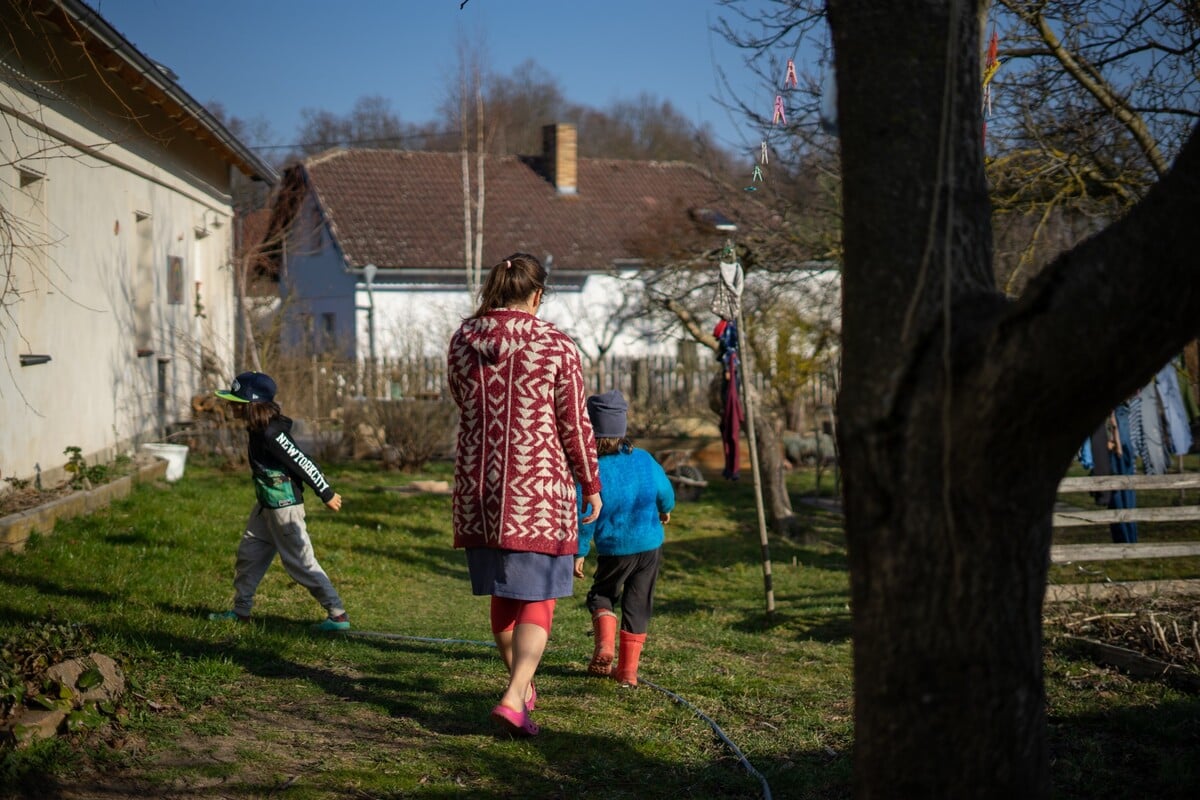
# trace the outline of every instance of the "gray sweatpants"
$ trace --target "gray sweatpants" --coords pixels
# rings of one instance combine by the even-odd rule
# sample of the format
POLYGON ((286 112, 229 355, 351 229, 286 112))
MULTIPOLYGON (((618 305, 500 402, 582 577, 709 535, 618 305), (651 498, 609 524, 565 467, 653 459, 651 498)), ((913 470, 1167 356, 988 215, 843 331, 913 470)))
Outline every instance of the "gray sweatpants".
POLYGON ((306 527, 304 505, 299 505, 276 509, 266 508, 257 503, 250 515, 237 550, 234 584, 234 611, 243 616, 250 615, 258 585, 278 552, 282 565, 289 576, 308 591, 327 611, 330 616, 337 616, 345 612, 341 598, 317 560, 306 527))

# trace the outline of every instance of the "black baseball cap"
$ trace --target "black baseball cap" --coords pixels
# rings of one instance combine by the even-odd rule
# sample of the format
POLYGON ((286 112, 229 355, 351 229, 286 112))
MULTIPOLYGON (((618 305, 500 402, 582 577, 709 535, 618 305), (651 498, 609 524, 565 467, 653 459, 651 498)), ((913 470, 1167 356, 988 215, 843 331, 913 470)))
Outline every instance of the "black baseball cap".
POLYGON ((277 389, 275 381, 269 376, 263 373, 250 371, 239 374, 233 381, 231 387, 228 391, 216 390, 214 394, 225 400, 238 403, 261 402, 273 402, 277 389))

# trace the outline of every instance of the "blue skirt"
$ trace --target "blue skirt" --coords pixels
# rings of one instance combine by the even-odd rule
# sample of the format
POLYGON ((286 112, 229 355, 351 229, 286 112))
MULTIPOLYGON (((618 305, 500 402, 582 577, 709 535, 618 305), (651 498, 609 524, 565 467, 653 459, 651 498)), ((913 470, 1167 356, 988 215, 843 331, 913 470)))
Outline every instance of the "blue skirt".
POLYGON ((466 553, 473 595, 491 595, 513 599, 536 601, 572 596, 574 587, 574 555, 553 556, 540 553, 483 548, 467 548, 466 553))

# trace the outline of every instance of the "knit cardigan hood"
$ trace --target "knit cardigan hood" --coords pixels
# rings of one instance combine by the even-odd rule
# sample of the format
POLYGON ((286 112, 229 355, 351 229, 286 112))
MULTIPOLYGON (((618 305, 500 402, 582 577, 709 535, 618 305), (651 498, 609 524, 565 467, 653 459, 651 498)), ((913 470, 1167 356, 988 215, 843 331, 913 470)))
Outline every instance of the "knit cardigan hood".
POLYGON ((585 407, 586 395, 578 350, 571 339, 548 323, 527 312, 504 309, 466 320, 451 339, 448 357, 448 383, 460 412, 453 493, 454 547, 486 547, 564 555, 576 553, 578 529, 576 482, 586 496, 601 490, 593 431, 585 407))

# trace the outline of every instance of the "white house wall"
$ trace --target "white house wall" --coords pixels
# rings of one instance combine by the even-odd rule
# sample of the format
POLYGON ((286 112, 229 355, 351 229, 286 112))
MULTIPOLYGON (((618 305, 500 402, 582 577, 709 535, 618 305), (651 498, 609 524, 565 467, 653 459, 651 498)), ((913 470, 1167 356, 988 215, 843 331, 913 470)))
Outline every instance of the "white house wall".
MULTIPOLYGON (((411 286, 389 286, 375 283, 374 290, 376 352, 381 357, 445 356, 451 335, 466 317, 475 311, 477 299, 469 297, 465 289, 455 291, 418 289, 411 286)), ((553 291, 547 295, 539 315, 573 337, 586 357, 597 355, 613 311, 621 306, 623 298, 641 291, 640 284, 609 275, 593 275, 586 280, 581 291, 553 291)), ((624 327, 609 352, 614 355, 633 356, 676 353, 677 344, 673 339, 662 338, 648 326, 633 322, 624 327)), ((354 304, 359 308, 357 325, 358 353, 365 357, 369 352, 368 308, 371 300, 360 281, 354 304)))
POLYGON ((210 353, 214 370, 228 373, 233 352, 234 296, 230 261, 230 200, 213 186, 214 163, 172 163, 156 142, 112 142, 110 133, 94 130, 0 80, 0 109, 5 133, 0 138, 0 199, 13 235, 11 274, 16 291, 5 294, 0 320, 0 472, 4 477, 31 478, 37 468, 48 472, 66 462, 63 450, 77 445, 91 463, 159 436, 159 428, 190 417, 190 396, 206 389, 200 371, 202 349, 210 353), (168 257, 181 259, 181 303, 168 303, 168 257), (20 366, 21 354, 49 354, 51 361, 35 366, 20 366), (138 303, 149 303, 148 314, 137 315, 138 303), (138 357, 139 343, 153 353, 138 357))

